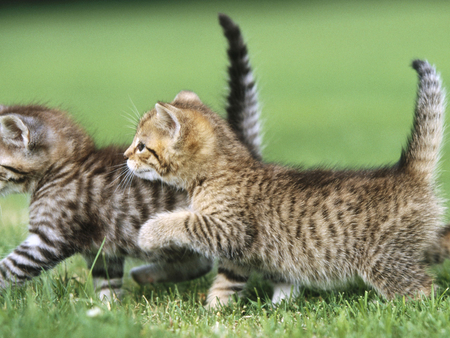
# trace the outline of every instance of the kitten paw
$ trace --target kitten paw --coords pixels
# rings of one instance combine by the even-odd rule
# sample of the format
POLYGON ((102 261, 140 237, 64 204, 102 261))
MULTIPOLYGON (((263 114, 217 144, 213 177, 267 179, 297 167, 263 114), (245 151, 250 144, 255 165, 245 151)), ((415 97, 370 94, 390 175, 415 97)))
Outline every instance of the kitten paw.
POLYGON ((163 225, 160 224, 157 219, 153 219, 144 224, 141 229, 139 233, 138 244, 143 250, 150 252, 155 251, 168 245, 169 241, 168 235, 164 233, 166 232, 163 225))
POLYGON ((130 270, 130 274, 134 281, 140 285, 145 285, 157 282, 157 281, 166 277, 163 271, 155 264, 146 265, 135 267, 130 270))

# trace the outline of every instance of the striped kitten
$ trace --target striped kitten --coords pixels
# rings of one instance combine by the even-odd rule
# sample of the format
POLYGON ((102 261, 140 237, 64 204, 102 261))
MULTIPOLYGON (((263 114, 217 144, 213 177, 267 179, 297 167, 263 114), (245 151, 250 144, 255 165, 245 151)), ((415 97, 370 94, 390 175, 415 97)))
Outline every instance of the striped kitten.
POLYGON ((157 213, 142 227, 139 236, 139 246, 150 252, 175 245, 193 250, 207 257, 220 257, 220 272, 209 293, 207 300, 209 306, 228 302, 233 292, 241 290, 252 270, 260 271, 272 279, 324 288, 333 287, 358 276, 388 300, 396 295, 418 296, 431 294, 432 280, 426 271, 426 253, 438 242, 444 214, 443 203, 435 191, 435 171, 443 136, 444 97, 439 77, 428 63, 417 60, 412 63, 419 75, 419 86, 413 128, 406 148, 397 164, 371 170, 296 170, 255 160, 247 149, 238 140, 228 125, 207 107, 191 92, 180 92, 172 103, 159 103, 141 119, 133 142, 126 152, 129 167, 137 176, 150 180, 159 180, 187 191, 190 199, 190 207, 181 207, 177 211, 157 213))
MULTIPOLYGON (((136 244, 140 227, 153 213, 187 207, 187 196, 185 192, 157 183, 135 179, 127 185, 121 183, 124 169, 126 165, 122 154, 125 148, 116 145, 98 149, 89 135, 64 112, 37 105, 0 107, 0 195, 4 196, 12 193, 31 193, 29 212, 29 237, 5 258, 0 261, 0 288, 21 283, 36 276, 76 253, 82 253, 90 267, 104 239, 105 266, 101 259, 93 269, 94 281, 101 297, 112 297, 111 291, 119 295, 122 284, 124 258, 128 256, 140 258, 152 264, 133 270, 133 277, 142 282, 176 282, 196 278, 210 271, 214 261, 190 250, 176 250, 168 249, 150 256, 136 244)), ((229 71, 231 89, 229 98, 228 117, 240 138, 254 155, 260 154, 260 144, 256 90, 248 60, 246 48, 238 29, 234 28, 230 19, 222 16, 222 21, 227 19, 230 24, 225 30, 229 45, 230 64, 229 71)))
MULTIPOLYGON (((230 64, 228 67, 228 80, 229 92, 227 98, 227 121, 242 143, 246 145, 253 157, 259 160, 263 158, 261 152, 262 147, 261 128, 259 119, 260 115, 256 83, 253 74, 248 55, 248 51, 239 26, 235 23, 227 15, 219 13, 218 17, 228 44, 228 48, 227 53, 230 64)), ((175 260, 172 264, 163 266, 153 264, 134 268, 130 271, 131 275, 136 282, 143 285, 157 281, 173 281, 174 277, 164 279, 154 277, 165 273, 163 272, 169 268, 174 276, 178 270, 183 271, 183 269, 188 270, 181 263, 179 266, 175 260)))

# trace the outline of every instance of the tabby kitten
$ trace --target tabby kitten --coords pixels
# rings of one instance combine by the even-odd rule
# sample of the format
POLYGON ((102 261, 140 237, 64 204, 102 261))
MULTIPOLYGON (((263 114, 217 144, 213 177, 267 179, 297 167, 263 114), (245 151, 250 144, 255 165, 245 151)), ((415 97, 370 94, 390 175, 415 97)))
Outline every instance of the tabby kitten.
MULTIPOLYGON (((230 64, 228 67, 228 80, 229 92, 227 98, 227 121, 242 143, 246 145, 253 157, 260 160, 262 156, 261 152, 262 146, 261 128, 259 118, 261 113, 258 102, 258 97, 256 84, 250 64, 247 47, 245 43, 239 26, 235 23, 225 14, 219 13, 218 17, 228 44, 228 48, 227 53, 230 64)), ((173 281, 174 277, 169 278, 164 277, 167 269, 170 269, 170 273, 174 276, 179 272, 187 271, 191 268, 183 265, 178 265, 176 261, 172 262, 163 266, 152 264, 134 268, 130 271, 131 275, 136 282, 142 285, 153 283, 156 281, 173 281)))
POLYGON ((419 88, 412 131, 406 148, 397 164, 371 170, 330 170, 326 169, 296 170, 255 160, 224 121, 203 104, 193 92, 180 92, 172 103, 157 103, 154 109, 144 115, 140 122, 132 144, 125 153, 129 168, 138 176, 148 180, 159 180, 188 191, 191 205, 172 212, 157 213, 141 228, 138 242, 142 249, 152 252, 162 248, 177 246, 188 248, 208 257, 219 257, 221 270, 208 295, 207 302, 210 306, 228 302, 232 293, 242 289, 251 271, 260 271, 272 279, 324 288, 331 287, 359 276, 384 297, 430 295, 432 280, 426 272, 426 252, 438 242, 444 214, 443 203, 435 191, 435 171, 443 136, 444 97, 439 77, 428 62, 417 60, 412 63, 419 75, 419 88))
MULTIPOLYGON (((181 281, 196 278, 210 271, 213 260, 186 249, 169 249, 150 256, 136 244, 140 227, 152 214, 187 206, 187 196, 185 192, 168 186, 137 179, 131 181, 126 185, 121 182, 126 164, 122 155, 125 148, 118 146, 97 148, 89 135, 64 112, 37 105, 4 107, 0 107, 0 196, 15 193, 30 193, 29 237, 11 253, 0 262, 0 288, 21 283, 37 275, 76 253, 81 253, 91 266, 103 240, 106 266, 99 260, 93 270, 94 281, 101 297, 112 297, 111 292, 119 295, 122 283, 124 258, 128 256, 140 258, 153 264, 133 270, 133 278, 147 282, 181 281)), ((230 90, 228 116, 240 138, 255 155, 260 153, 260 143, 256 91, 247 55, 246 48, 239 31, 232 27, 225 31, 230 47, 230 90)))

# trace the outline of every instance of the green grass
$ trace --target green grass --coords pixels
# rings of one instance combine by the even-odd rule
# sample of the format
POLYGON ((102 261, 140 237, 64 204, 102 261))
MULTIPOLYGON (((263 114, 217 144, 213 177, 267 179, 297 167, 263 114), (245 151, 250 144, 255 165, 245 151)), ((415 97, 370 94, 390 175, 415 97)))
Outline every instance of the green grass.
MULTIPOLYGON (((99 145, 113 142, 130 143, 134 132, 127 118, 135 104, 140 113, 152 107, 157 100, 171 100, 181 89, 191 89, 216 110, 223 112, 226 72, 225 42, 217 22, 217 12, 227 13, 240 24, 248 41, 252 62, 257 74, 265 124, 265 156, 267 160, 311 166, 321 164, 356 167, 378 165, 396 161, 409 132, 415 95, 416 75, 409 65, 413 57, 425 58, 436 65, 446 83, 450 86, 450 3, 443 1, 331 1, 169 2, 149 2, 82 4, 25 7, 3 7, 0 12, 0 104, 39 102, 69 110, 94 136, 99 145)), ((431 299, 405 302, 402 298, 388 303, 362 286, 332 292, 305 291, 303 295, 274 309, 266 301, 271 292, 270 287, 255 277, 248 291, 250 299, 210 314, 200 305, 213 275, 189 283, 140 288, 127 277, 125 298, 121 303, 103 304, 96 300, 90 287, 88 272, 81 258, 76 256, 24 287, 0 294, 0 337, 86 337, 111 336, 256 337, 260 336, 351 337, 448 337, 450 333, 450 298, 445 290, 450 286, 450 261, 436 270, 441 287, 431 299), (99 307, 100 314, 90 318, 88 310, 99 307)), ((0 254, 4 256, 26 237, 27 198, 19 196, 0 199, 0 254)), ((450 191, 450 148, 446 146, 443 151, 441 180, 444 196, 450 191)), ((138 262, 129 260, 127 269, 138 262)))

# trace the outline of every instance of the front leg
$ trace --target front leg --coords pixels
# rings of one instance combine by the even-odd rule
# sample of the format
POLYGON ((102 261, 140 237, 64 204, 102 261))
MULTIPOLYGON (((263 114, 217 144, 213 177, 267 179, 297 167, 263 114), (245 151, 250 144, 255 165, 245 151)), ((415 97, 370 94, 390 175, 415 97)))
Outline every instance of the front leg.
POLYGON ((231 220, 209 215, 205 215, 187 210, 180 210, 182 211, 159 213, 144 224, 140 230, 138 244, 142 249, 150 252, 173 246, 182 247, 186 247, 208 257, 222 257, 228 259, 233 259, 237 257, 242 257, 250 250, 254 240, 253 236, 255 232, 251 228, 238 220, 231 220))
POLYGON ((20 245, 11 253, 0 262, 0 288, 5 288, 9 285, 20 285, 38 275, 44 270, 52 269, 58 263, 76 253, 73 247, 64 242, 64 238, 58 238, 59 241, 52 241, 49 239, 55 235, 41 231, 29 231, 33 233, 20 245))
POLYGON ((146 265, 133 268, 130 272, 131 275, 134 280, 141 285, 152 283, 170 282, 175 283, 191 280, 203 276, 211 270, 213 266, 213 260, 194 252, 177 248, 174 250, 165 250, 161 254, 161 258, 157 262, 146 265))
POLYGON ((186 224, 190 223, 195 214, 189 211, 179 211, 177 212, 166 212, 157 214, 145 223, 140 230, 138 242, 139 246, 146 251, 150 252, 155 251, 173 246, 186 247, 192 246, 192 241, 186 230, 186 224))
POLYGON ((219 306, 225 306, 234 300, 234 296, 242 297, 244 292, 245 287, 249 277, 251 270, 247 268, 235 265, 233 262, 226 260, 219 261, 218 273, 211 287, 208 292, 206 303, 207 308, 213 309, 219 306))
POLYGON ((92 273, 94 288, 101 300, 105 299, 108 300, 116 300, 121 298, 122 293, 122 289, 124 269, 124 257, 108 256, 99 256, 93 267, 92 266, 95 256, 96 255, 84 255, 86 261, 89 269, 92 269, 92 273))

